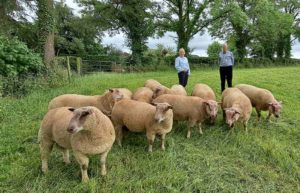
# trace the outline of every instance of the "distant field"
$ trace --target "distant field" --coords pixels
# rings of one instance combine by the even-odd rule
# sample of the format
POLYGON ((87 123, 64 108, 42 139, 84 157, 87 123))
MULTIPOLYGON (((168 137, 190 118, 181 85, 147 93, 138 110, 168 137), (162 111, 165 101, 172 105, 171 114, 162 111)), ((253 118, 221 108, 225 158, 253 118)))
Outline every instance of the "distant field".
MULTIPOLYGON (((182 123, 174 126, 173 130, 166 138, 166 152, 161 151, 159 147, 159 140, 155 141, 153 153, 147 153, 147 141, 144 134, 130 134, 123 139, 123 149, 115 145, 108 156, 107 164, 108 168, 108 175, 104 177, 100 176, 99 167, 100 162, 97 156, 91 157, 89 169, 90 182, 86 184, 81 183, 80 171, 79 166, 72 155, 71 164, 67 166, 63 164, 61 153, 54 149, 49 162, 49 174, 45 176, 41 174, 40 165, 39 148, 37 142, 37 135, 40 122, 47 110, 48 101, 58 95, 66 93, 77 93, 90 95, 101 94, 109 87, 126 87, 133 90, 143 85, 144 81, 151 78, 156 79, 168 86, 178 83, 176 71, 123 74, 116 74, 102 73, 86 76, 76 79, 69 85, 49 90, 40 90, 22 99, 0 99, 0 192, 108 192, 132 192, 136 193, 149 192, 157 193, 178 192, 182 193, 195 192, 300 192, 300 67, 294 67, 279 68, 239 69, 234 71, 234 84, 245 83, 256 85, 271 90, 278 100, 282 100, 284 104, 282 115, 279 120, 272 119, 270 123, 263 121, 258 125, 254 125, 256 113, 253 111, 247 135, 240 124, 233 134, 229 134, 227 127, 222 123, 221 109, 215 126, 203 125, 205 135, 201 136, 195 129, 189 140, 185 138, 187 130, 186 125, 182 123)), ((198 70, 192 72, 187 89, 189 94, 194 84, 200 82, 206 83, 212 87, 220 100, 220 93, 219 74, 218 70, 198 70)), ((262 116, 266 118, 266 112, 262 116)))

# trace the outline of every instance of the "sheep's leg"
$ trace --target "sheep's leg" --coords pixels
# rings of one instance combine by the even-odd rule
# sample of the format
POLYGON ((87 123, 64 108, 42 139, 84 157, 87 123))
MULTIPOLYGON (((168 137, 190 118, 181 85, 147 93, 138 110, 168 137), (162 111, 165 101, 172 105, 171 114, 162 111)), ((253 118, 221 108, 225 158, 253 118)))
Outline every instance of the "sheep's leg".
POLYGON ((200 123, 202 122, 198 123, 199 132, 202 136, 203 134, 202 127, 202 123, 200 123))
POLYGON ((88 157, 81 153, 77 151, 74 151, 74 155, 76 159, 80 166, 81 170, 82 178, 82 182, 87 182, 89 179, 87 171, 88 167, 89 161, 88 157))
POLYGON ((161 148, 164 152, 165 150, 165 140, 166 134, 162 134, 161 137, 161 148))
POLYGON ((63 159, 66 164, 69 164, 70 163, 69 154, 69 150, 58 145, 57 144, 57 148, 61 151, 63 155, 63 159))
POLYGON ((256 108, 257 116, 257 124, 260 120, 261 116, 261 111, 260 110, 256 108))
POLYGON ((45 143, 41 142, 40 145, 41 160, 42 162, 42 171, 45 175, 48 171, 48 158, 51 152, 53 147, 53 143, 45 143))
POLYGON ((155 138, 155 134, 149 133, 147 133, 148 145, 149 143, 148 151, 151 152, 152 152, 152 148, 155 138))
POLYGON ((102 176, 105 176, 107 174, 106 167, 106 160, 108 153, 110 150, 107 150, 107 151, 101 154, 100 157, 100 162, 101 172, 100 172, 102 176))
POLYGON ((191 119, 188 124, 188 129, 187 138, 190 138, 191 134, 191 131, 192 129, 195 125, 196 124, 195 121, 191 121, 191 119))
POLYGON ((248 132, 248 130, 247 125, 248 121, 244 121, 243 123, 245 131, 246 131, 247 134, 248 132))
POLYGON ((121 125, 117 125, 116 127, 115 125, 116 134, 117 142, 120 147, 122 147, 123 132, 123 126, 121 125))
POLYGON ((222 112, 223 118, 223 122, 226 122, 226 114, 224 110, 222 112))

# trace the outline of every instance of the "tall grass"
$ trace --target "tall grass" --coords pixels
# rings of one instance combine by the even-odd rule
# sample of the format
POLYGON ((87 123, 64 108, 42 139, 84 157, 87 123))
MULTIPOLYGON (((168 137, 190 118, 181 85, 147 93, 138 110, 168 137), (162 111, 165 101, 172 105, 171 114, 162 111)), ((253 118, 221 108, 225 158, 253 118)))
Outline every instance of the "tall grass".
MULTIPOLYGON (((270 123, 263 121, 259 125, 254 125, 256 113, 253 111, 247 135, 240 125, 234 134, 229 134, 227 127, 223 125, 220 112, 215 125, 204 125, 204 135, 202 136, 194 130, 190 140, 185 138, 187 130, 185 123, 180 123, 174 126, 173 131, 167 135, 166 152, 160 151, 158 139, 155 143, 153 153, 147 153, 147 141, 144 134, 134 134, 130 133, 125 137, 122 149, 115 144, 108 157, 108 176, 100 177, 99 166, 99 157, 95 156, 91 157, 89 169, 90 182, 85 184, 81 183, 79 166, 72 156, 71 164, 67 166, 63 164, 60 152, 54 149, 49 162, 49 172, 47 176, 42 175, 40 168, 39 148, 37 142, 37 134, 40 122, 47 110, 48 101, 58 95, 66 93, 77 93, 90 95, 101 94, 109 87, 126 87, 133 90, 142 85, 144 81, 150 78, 156 79, 168 86, 178 82, 176 71, 123 74, 116 74, 100 73, 76 79, 70 84, 58 88, 39 90, 19 100, 7 98, 0 99, 0 192, 118 192, 245 192, 300 192, 300 133, 299 128, 300 116, 300 68, 296 67, 281 68, 239 69, 234 70, 234 84, 241 83, 247 83, 267 88, 273 92, 276 97, 284 102, 282 116, 279 120, 272 119, 270 123)), ((206 83, 212 87, 220 100, 219 72, 215 70, 204 70, 192 71, 187 88, 189 94, 194 84, 200 82, 206 83)), ((262 115, 266 118, 266 112, 262 115)))

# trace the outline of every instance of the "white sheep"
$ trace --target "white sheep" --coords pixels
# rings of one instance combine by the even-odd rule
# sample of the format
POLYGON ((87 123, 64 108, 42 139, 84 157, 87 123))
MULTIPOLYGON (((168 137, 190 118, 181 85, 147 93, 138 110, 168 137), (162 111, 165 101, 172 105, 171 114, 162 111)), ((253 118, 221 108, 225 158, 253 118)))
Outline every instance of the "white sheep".
POLYGON ((251 115, 252 109, 251 103, 248 97, 238 89, 236 88, 228 88, 223 91, 222 95, 222 99, 223 119, 227 118, 226 119, 226 123, 230 126, 232 133, 234 130, 234 123, 238 121, 242 122, 244 126, 246 133, 247 131, 247 127, 248 119, 249 121, 251 115))
POLYGON ((100 154, 101 171, 101 175, 106 175, 106 158, 115 140, 115 131, 112 123, 108 117, 95 107, 83 107, 76 109, 68 107, 60 107, 48 111, 43 120, 38 135, 38 139, 40 147, 42 166, 42 171, 47 174, 48 170, 48 158, 54 144, 62 151, 65 164, 66 163, 70 163, 69 156, 69 151, 71 148, 77 161, 80 165, 82 176, 82 181, 84 182, 89 180, 87 172, 89 162, 88 155, 100 154))
POLYGON ((136 132, 142 132, 146 131, 146 135, 148 140, 149 146, 148 151, 152 153, 152 146, 156 135, 160 135, 162 140, 161 145, 162 150, 165 150, 165 138, 166 134, 172 130, 173 120, 173 115, 172 106, 166 103, 159 103, 154 106, 147 103, 133 100, 123 99, 115 104, 113 108, 111 117, 116 130, 117 142, 121 147, 121 143, 123 136, 123 126, 127 127, 129 131, 136 132))
POLYGON ((161 85, 162 86, 159 86, 155 89, 153 93, 153 97, 152 98, 154 99, 161 95, 165 94, 169 94, 178 95, 187 96, 187 93, 185 89, 182 85, 173 85, 171 88, 171 89, 165 86, 161 85))
POLYGON ((194 87, 191 95, 193 96, 197 96, 203 99, 208 100, 212 100, 216 101, 216 97, 214 92, 208 85, 200 83, 199 83, 194 86, 194 87))
POLYGON ((133 100, 149 103, 151 103, 153 94, 153 92, 150 88, 146 87, 141 87, 137 89, 134 93, 132 97, 133 100))
POLYGON ((197 123, 198 125, 200 134, 203 134, 202 129, 201 123, 205 120, 208 119, 215 120, 215 119, 217 115, 218 108, 218 104, 216 101, 210 100, 205 100, 198 97, 190 96, 173 95, 169 94, 165 94, 160 96, 153 100, 154 103, 161 103, 165 102, 171 105, 172 105, 173 109, 174 117, 173 115, 174 120, 179 121, 188 121, 188 129, 187 138, 190 138, 191 132, 192 127, 194 127, 197 123))
POLYGON ((269 111, 269 113, 267 117, 268 120, 272 114, 273 115, 277 118, 281 115, 280 114, 282 107, 282 101, 278 102, 270 91, 265 89, 259 88, 251 85, 245 84, 240 84, 235 86, 237 88, 243 92, 250 100, 252 105, 256 110, 257 114, 257 121, 259 121, 261 116, 261 111, 269 111))
POLYGON ((159 86, 163 85, 157 81, 153 79, 148 79, 150 80, 146 80, 144 84, 144 87, 148 87, 149 88, 153 91, 159 86))
POLYGON ((124 97, 122 93, 117 89, 110 89, 102 95, 89 96, 74 94, 67 94, 61 95, 56 97, 50 101, 48 106, 48 110, 60 107, 64 107, 69 106, 77 108, 79 107, 90 106, 94 106, 101 110, 104 114, 109 115, 111 114, 111 110, 113 106, 116 101, 121 99, 124 97))

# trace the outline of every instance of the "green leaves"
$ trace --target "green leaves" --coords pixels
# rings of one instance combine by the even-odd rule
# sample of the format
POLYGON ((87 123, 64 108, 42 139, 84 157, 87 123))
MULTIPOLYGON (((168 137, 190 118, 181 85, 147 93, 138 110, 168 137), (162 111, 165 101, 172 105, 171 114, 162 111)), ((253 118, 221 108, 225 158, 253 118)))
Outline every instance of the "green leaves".
POLYGON ((14 76, 19 76, 23 74, 30 73, 35 73, 39 71, 42 67, 42 62, 40 56, 37 54, 28 49, 26 45, 15 38, 11 39, 6 38, 2 36, 0 36, 0 75, 5 76, 3 77, 14 76))

